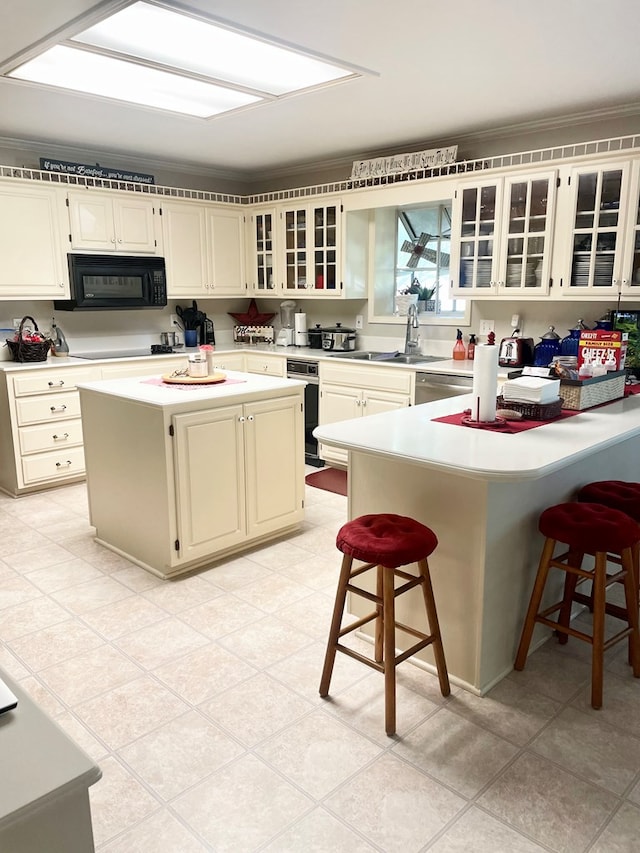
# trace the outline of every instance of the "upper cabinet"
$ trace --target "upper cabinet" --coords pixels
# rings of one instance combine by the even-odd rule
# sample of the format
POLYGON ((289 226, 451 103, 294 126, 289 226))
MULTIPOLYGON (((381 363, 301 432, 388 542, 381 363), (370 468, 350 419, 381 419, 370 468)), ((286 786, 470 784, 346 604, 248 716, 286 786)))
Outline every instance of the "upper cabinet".
POLYGON ((248 251, 249 285, 253 292, 259 295, 272 295, 278 288, 278 275, 275 267, 277 246, 276 235, 276 227, 277 217, 275 208, 270 209, 257 210, 247 216, 248 230, 248 251))
POLYGON ((280 213, 280 230, 283 237, 283 256, 284 264, 280 271, 282 292, 287 295, 301 295, 310 294, 334 297, 341 294, 342 284, 339 273, 339 242, 341 207, 339 202, 323 203, 319 201, 313 204, 281 208, 280 213))
POLYGON ((34 298, 57 299, 68 297, 69 293, 64 224, 66 219, 64 192, 58 189, 8 182, 0 184, 0 299, 30 299, 34 298))
POLYGON ((133 254, 161 254, 161 246, 159 222, 159 201, 123 193, 70 191, 67 195, 70 224, 70 244, 72 249, 85 251, 118 252, 133 254))
POLYGON ((640 298, 640 160, 633 162, 632 168, 629 198, 628 213, 622 267, 621 291, 623 296, 627 295, 636 299, 640 298))
POLYGON ((566 249, 563 254, 561 278, 563 295, 584 298, 603 296, 608 298, 621 291, 623 283, 630 289, 633 276, 633 258, 624 255, 625 241, 631 246, 636 237, 632 219, 627 212, 631 173, 630 161, 611 164, 597 164, 572 168, 567 181, 570 197, 570 222, 563 223, 566 249))
POLYGON ((557 171, 489 178, 483 182, 464 183, 457 188, 453 202, 451 243, 452 247, 451 268, 453 291, 455 295, 468 297, 491 296, 508 296, 514 298, 545 295, 549 290, 551 254, 557 180, 557 171))
POLYGON ((167 289, 169 297, 214 297, 218 295, 244 295, 246 291, 244 252, 244 218, 241 210, 176 201, 163 203, 162 210, 163 231, 167 274, 167 289))

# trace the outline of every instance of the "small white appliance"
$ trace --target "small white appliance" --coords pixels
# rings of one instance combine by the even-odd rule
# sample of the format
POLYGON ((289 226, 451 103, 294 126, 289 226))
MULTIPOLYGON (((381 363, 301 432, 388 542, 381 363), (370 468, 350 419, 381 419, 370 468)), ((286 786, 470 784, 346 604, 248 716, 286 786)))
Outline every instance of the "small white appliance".
POLYGON ((286 327, 281 329, 278 333, 276 340, 276 346, 293 346, 295 342, 295 330, 292 328, 288 328, 286 327))

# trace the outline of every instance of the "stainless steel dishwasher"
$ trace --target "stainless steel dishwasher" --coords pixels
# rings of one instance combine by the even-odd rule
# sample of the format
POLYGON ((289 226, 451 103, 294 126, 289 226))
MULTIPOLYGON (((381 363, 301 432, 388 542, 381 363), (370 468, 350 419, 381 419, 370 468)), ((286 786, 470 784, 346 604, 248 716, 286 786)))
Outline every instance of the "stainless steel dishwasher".
POLYGON ((304 394, 304 421, 305 443, 305 463, 317 467, 324 467, 324 461, 318 456, 318 443, 313 435, 313 431, 318 425, 319 387, 318 362, 314 361, 309 361, 294 359, 287 359, 286 365, 287 371, 287 377, 297 379, 304 379, 307 383, 304 394))
POLYGON ((417 405, 447 398, 471 393, 473 385, 473 376, 462 376, 450 374, 442 374, 422 372, 417 372, 415 386, 415 404, 417 405))

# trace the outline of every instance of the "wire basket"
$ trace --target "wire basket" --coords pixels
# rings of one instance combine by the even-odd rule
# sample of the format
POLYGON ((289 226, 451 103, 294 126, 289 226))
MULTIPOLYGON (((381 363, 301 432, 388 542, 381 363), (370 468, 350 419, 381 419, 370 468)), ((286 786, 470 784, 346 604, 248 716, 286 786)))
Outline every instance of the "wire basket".
POLYGON ((560 416, 563 405, 563 398, 559 397, 555 402, 544 404, 540 404, 505 400, 503 396, 497 396, 497 408, 513 410, 522 414, 523 418, 528 419, 542 421, 551 420, 560 416))
POLYGON ((34 342, 24 340, 23 337, 24 326, 26 321, 30 321, 34 331, 38 332, 38 326, 34 318, 26 316, 22 318, 17 334, 17 340, 6 339, 7 345, 10 349, 13 361, 20 362, 39 362, 46 361, 51 348, 52 341, 46 338, 42 341, 34 342))

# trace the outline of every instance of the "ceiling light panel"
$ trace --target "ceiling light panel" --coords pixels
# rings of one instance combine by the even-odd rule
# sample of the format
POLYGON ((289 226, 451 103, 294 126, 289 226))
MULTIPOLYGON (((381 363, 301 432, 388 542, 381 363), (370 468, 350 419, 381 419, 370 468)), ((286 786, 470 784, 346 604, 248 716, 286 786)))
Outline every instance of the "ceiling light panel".
POLYGON ((73 37, 74 41, 168 66, 190 73, 213 78, 242 87, 277 96, 354 76, 354 72, 345 68, 209 22, 144 2, 135 3, 73 37))
POLYGON ((82 92, 200 117, 207 117, 254 103, 260 100, 258 96, 218 86, 213 84, 79 49, 58 45, 14 70, 9 76, 33 82, 82 92))

